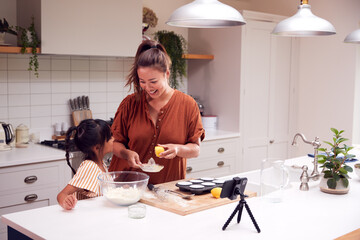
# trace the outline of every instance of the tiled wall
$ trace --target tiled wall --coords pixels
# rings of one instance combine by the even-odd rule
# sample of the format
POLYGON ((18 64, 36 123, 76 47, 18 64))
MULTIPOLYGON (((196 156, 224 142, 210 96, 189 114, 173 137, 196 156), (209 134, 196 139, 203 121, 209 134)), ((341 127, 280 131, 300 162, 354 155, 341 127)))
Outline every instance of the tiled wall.
POLYGON ((49 139, 53 133, 55 123, 59 123, 66 122, 70 127, 71 123, 71 111, 69 105, 69 99, 84 95, 90 96, 90 107, 94 118, 99 118, 107 120, 113 117, 122 99, 129 93, 128 88, 124 88, 126 76, 134 58, 94 57, 64 56, 55 56, 39 55, 39 77, 28 71, 29 55, 15 54, 0 54, 0 121, 12 124, 15 129, 21 122, 30 128, 30 132, 40 132, 40 139, 49 139))

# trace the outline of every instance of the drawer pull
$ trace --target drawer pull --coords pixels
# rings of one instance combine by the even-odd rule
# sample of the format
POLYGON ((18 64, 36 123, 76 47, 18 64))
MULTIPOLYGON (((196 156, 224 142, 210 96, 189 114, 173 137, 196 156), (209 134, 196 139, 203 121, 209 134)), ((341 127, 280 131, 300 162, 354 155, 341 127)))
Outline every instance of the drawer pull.
POLYGON ((220 167, 224 166, 224 161, 219 161, 217 164, 218 167, 220 167))
POLYGON ((186 170, 187 173, 189 173, 193 170, 192 167, 187 167, 186 170))
POLYGON ((24 181, 24 182, 29 184, 32 183, 36 182, 37 181, 37 177, 35 176, 29 176, 25 178, 24 181))
POLYGON ((273 139, 268 142, 271 144, 272 144, 276 141, 273 139))
POLYGON ((35 194, 28 194, 30 195, 26 195, 24 199, 26 202, 30 202, 34 201, 39 197, 35 194))
POLYGON ((226 150, 222 147, 218 148, 218 153, 222 153, 226 150))

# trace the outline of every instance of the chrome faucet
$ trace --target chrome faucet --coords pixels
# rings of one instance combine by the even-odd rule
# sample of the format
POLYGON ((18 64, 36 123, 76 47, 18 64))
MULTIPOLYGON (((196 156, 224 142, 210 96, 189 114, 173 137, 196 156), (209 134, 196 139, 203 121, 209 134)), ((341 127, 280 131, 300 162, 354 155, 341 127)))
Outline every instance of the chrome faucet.
POLYGON ((311 179, 315 180, 315 181, 319 179, 320 175, 318 169, 318 156, 317 158, 318 153, 318 149, 320 146, 319 137, 315 137, 315 140, 313 141, 308 141, 303 134, 299 133, 296 133, 293 139, 292 146, 297 145, 297 141, 296 141, 298 137, 302 137, 301 138, 303 141, 304 142, 313 146, 314 146, 314 167, 313 171, 310 176, 311 179))

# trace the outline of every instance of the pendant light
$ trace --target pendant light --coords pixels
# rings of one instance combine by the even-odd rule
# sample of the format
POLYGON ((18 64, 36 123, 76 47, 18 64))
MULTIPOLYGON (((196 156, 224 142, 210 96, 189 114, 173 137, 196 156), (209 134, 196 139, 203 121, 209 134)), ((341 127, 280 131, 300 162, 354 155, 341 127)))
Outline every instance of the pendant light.
POLYGON ((300 6, 299 4, 297 13, 293 16, 284 20, 277 24, 277 25, 273 31, 272 34, 283 36, 299 37, 316 36, 322 36, 331 35, 337 33, 334 27, 331 23, 324 19, 318 17, 314 15, 311 11, 311 7, 308 3, 308 0, 302 0, 300 6))
POLYGON ((360 43, 360 29, 358 29, 354 31, 347 35, 344 41, 346 43, 360 43))
POLYGON ((216 0, 196 0, 179 8, 174 11, 166 23, 172 26, 192 28, 216 28, 236 26, 242 25, 246 23, 240 12, 235 9, 216 0))

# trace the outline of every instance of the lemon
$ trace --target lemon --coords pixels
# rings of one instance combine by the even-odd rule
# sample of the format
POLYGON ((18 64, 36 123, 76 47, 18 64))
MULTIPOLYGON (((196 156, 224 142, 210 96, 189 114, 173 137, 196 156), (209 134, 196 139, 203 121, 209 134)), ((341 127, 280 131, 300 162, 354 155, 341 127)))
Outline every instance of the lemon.
POLYGON ((165 149, 163 147, 159 146, 155 146, 155 154, 158 158, 160 154, 161 153, 165 151, 165 149))
POLYGON ((211 195, 212 193, 213 197, 218 198, 220 198, 221 193, 222 189, 223 188, 217 187, 213 188, 211 191, 211 195))

